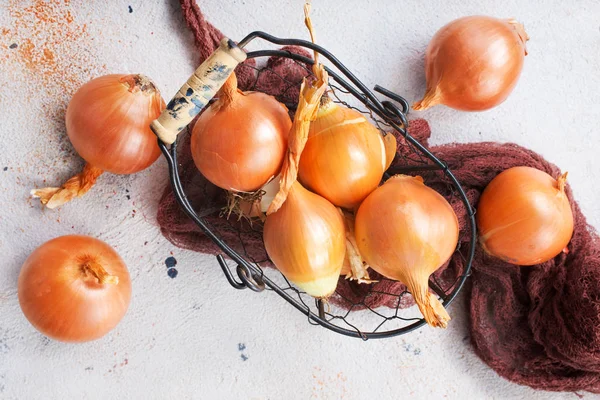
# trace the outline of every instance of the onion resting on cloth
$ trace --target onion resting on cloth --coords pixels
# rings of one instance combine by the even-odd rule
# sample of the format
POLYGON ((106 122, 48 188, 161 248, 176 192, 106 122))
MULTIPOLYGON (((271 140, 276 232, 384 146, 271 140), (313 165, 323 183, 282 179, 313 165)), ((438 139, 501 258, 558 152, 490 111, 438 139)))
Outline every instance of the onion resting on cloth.
POLYGON ((429 292, 428 284, 429 276, 446 263, 456 248, 459 231, 457 218, 451 206, 441 195, 425 185, 422 178, 402 175, 395 175, 374 191, 362 202, 356 214, 355 225, 356 240, 360 253, 371 268, 386 277, 400 281, 406 285, 428 324, 435 327, 446 327, 450 317, 436 295, 429 292))
MULTIPOLYGON (((568 253, 562 252, 546 262, 527 268, 516 266, 489 255, 478 245, 472 267, 471 284, 466 287, 469 307, 469 326, 471 340, 479 357, 500 375, 512 381, 542 390, 565 391, 586 390, 600 394, 600 301, 600 240, 594 228, 589 226, 568 184, 563 188, 573 213, 574 229, 568 253)), ((481 194, 493 179, 504 171, 514 167, 529 166, 555 177, 561 176, 560 169, 535 152, 515 144, 485 143, 452 144, 429 147, 432 152, 447 163, 465 191, 471 204, 477 206, 481 194)), ((460 248, 452 257, 446 271, 460 275, 469 250, 469 226, 464 206, 460 200, 451 198, 451 203, 459 219, 460 231, 460 248)), ((428 125, 422 120, 412 120, 410 134, 425 145, 431 133, 428 125)), ((442 174, 432 172, 423 175, 428 184, 444 195, 449 189, 442 174)), ((400 142, 399 151, 404 151, 400 142)))
POLYGON ((530 167, 514 167, 506 170, 493 179, 483 192, 477 210, 477 220, 481 246, 490 254, 510 263, 518 265, 533 265, 545 262, 553 258, 566 248, 573 233, 573 216, 570 204, 565 192, 566 173, 556 179, 544 172, 530 167))

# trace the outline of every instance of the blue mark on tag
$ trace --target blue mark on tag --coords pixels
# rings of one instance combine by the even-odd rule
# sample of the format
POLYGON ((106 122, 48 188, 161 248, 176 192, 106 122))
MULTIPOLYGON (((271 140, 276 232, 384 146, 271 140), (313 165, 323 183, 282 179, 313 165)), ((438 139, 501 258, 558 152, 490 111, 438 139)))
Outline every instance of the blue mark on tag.
POLYGON ((205 107, 206 103, 202 101, 199 97, 195 96, 190 98, 190 100, 194 105, 194 107, 189 110, 189 116, 194 117, 201 112, 204 107, 205 107))
POLYGON ((168 110, 170 115, 175 119, 176 119, 180 118, 178 114, 185 104, 189 104, 187 100, 183 97, 175 97, 169 102, 167 106, 167 110, 168 110))
POLYGON ((229 75, 232 69, 224 64, 217 62, 211 67, 207 70, 204 76, 212 80, 219 81, 224 81, 229 75))

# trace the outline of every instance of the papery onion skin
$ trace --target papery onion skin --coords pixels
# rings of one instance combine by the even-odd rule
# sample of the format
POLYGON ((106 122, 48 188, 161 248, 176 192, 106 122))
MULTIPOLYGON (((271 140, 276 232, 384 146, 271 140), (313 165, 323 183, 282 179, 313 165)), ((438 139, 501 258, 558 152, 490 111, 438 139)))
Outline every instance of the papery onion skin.
POLYGON ((525 43, 529 39, 522 25, 513 20, 500 19, 487 16, 470 16, 457 19, 444 26, 434 35, 427 48, 425 62, 427 89, 424 98, 412 106, 416 110, 423 110, 438 104, 443 104, 457 110, 468 111, 483 111, 494 107, 504 102, 517 84, 524 62, 524 57, 527 53, 525 43))
POLYGON ((295 182, 289 192, 286 200, 278 211, 268 215, 264 225, 263 236, 266 251, 276 267, 286 278, 310 295, 317 298, 327 298, 335 291, 346 251, 345 229, 342 215, 338 209, 325 199, 303 188, 299 183, 295 182))
POLYGON ((131 280, 124 262, 111 246, 102 241, 88 236, 69 235, 53 239, 45 243, 32 252, 23 265, 18 279, 18 295, 21 308, 27 318, 34 327, 45 335, 56 340, 67 342, 85 342, 100 338, 113 329, 124 316, 129 306, 131 295, 131 280), (105 282, 101 284, 90 268, 96 269, 99 265, 108 275, 101 275, 105 282))
POLYGON ((407 286, 428 323, 435 327, 446 327, 450 317, 436 296, 428 291, 428 277, 439 268, 451 257, 457 246, 459 230, 457 218, 451 206, 441 195, 425 185, 420 177, 397 175, 388 180, 369 195, 360 206, 357 212, 355 222, 355 236, 361 254, 370 267, 387 278, 398 280, 407 286))
POLYGON ((83 85, 73 96, 68 106, 66 114, 66 127, 69 138, 78 154, 91 165, 104 171, 116 174, 131 174, 146 169, 159 157, 160 153, 156 137, 148 125, 157 118, 165 107, 165 103, 156 88, 148 78, 141 75, 128 75, 112 74, 96 78, 83 85))
POLYGON ((504 171, 495 177, 484 190, 477 206, 477 221, 481 244, 485 251, 494 256, 515 265, 528 266, 546 262, 561 253, 568 244, 573 234, 574 224, 572 210, 564 189, 566 174, 556 179, 544 172, 530 167, 514 167, 504 171))
POLYGON ((344 216, 346 240, 346 253, 340 274, 342 275, 347 279, 356 281, 359 283, 372 283, 376 281, 370 279, 368 271, 369 266, 365 264, 357 245, 355 235, 355 225, 354 221, 355 217, 352 213, 340 209, 344 216))
MULTIPOLYGON (((191 146, 192 157, 197 168, 210 182, 225 190, 239 192, 253 192, 259 189, 279 173, 287 147, 287 139, 292 124, 287 108, 273 97, 259 92, 251 92, 243 93, 237 90, 237 82, 227 81, 229 86, 222 89, 220 96, 226 93, 227 99, 220 99, 203 112, 198 119, 192 131, 191 146)), ((235 81, 235 74, 230 79, 235 81)))
POLYGON ((301 183, 314 192, 322 196, 335 205, 351 210, 357 207, 364 198, 378 186, 388 163, 385 145, 381 133, 360 112, 336 104, 329 100, 320 107, 316 120, 311 123, 308 140, 300 158, 298 175, 301 183))
POLYGON ((394 134, 389 131, 383 138, 385 148, 386 156, 386 164, 384 169, 387 170, 395 159, 397 151, 397 142, 396 138, 394 134))

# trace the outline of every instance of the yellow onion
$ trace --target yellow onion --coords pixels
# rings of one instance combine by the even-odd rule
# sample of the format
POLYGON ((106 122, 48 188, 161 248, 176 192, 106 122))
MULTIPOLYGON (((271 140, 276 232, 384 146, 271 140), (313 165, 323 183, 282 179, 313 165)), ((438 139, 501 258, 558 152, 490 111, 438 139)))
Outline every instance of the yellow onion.
POLYGON ((201 114, 193 128, 191 140, 191 153, 195 164, 201 173, 212 183, 226 190, 236 192, 253 192, 259 189, 279 173, 286 152, 288 135, 292 124, 286 107, 272 96, 258 92, 242 92, 238 90, 236 77, 233 73, 219 92, 219 99, 201 114))
POLYGON ((524 58, 527 53, 525 44, 529 37, 525 31, 523 25, 512 19, 505 20, 486 16, 470 16, 457 19, 442 27, 433 37, 427 48, 425 62, 427 89, 423 99, 413 105, 414 110, 424 110, 440 103, 458 110, 469 111, 483 111, 494 107, 504 102, 516 85, 524 63, 524 58))
POLYGON ((158 116, 165 107, 159 92, 150 79, 142 75, 123 75, 113 74, 99 77, 86 83, 73 95, 66 112, 66 127, 69 138, 78 154, 90 164, 105 171, 117 174, 132 174, 143 170, 150 166, 160 155, 156 137, 150 129, 150 122, 158 116))
POLYGON ((438 298, 428 290, 428 280, 430 275, 447 262, 457 247, 459 229, 457 218, 449 203, 438 193, 424 184, 421 177, 398 175, 391 178, 367 197, 360 206, 357 212, 355 222, 355 236, 360 253, 371 268, 387 278, 397 280, 406 285, 428 324, 435 327, 446 327, 450 317, 438 298))
POLYGON ((386 145, 379 130, 374 126, 358 111, 338 105, 327 99, 320 107, 315 121, 311 123, 308 139, 300 159, 298 174, 299 180, 309 189, 325 198, 335 205, 348 209, 353 209, 359 205, 364 198, 378 186, 388 165, 388 156, 386 152, 386 145))
POLYGON ((49 208, 55 208, 83 195, 91 189, 104 171, 116 174, 132 174, 144 170, 156 161, 160 153, 156 137, 149 127, 150 123, 159 116, 165 105, 158 90, 148 77, 140 74, 127 75, 111 74, 93 79, 79 88, 70 101, 66 113, 66 127, 68 136, 76 151, 86 162, 82 171, 69 179, 60 187, 49 187, 31 190, 31 194, 40 200, 42 204, 49 208))
POLYGON ((319 298, 327 298, 335 291, 344 259, 346 247, 345 231, 343 217, 339 210, 323 197, 306 190, 300 183, 295 182, 290 189, 286 200, 279 210, 267 216, 264 226, 263 237, 266 250, 270 258, 279 271, 290 281, 310 295, 319 298))
POLYGON ((526 266, 542 263, 555 257, 567 246, 573 233, 574 225, 572 210, 565 192, 566 173, 557 179, 540 170, 529 167, 513 167, 502 172, 489 183, 481 196, 477 210, 477 220, 481 244, 485 251, 494 256, 512 264, 526 266))
POLYGON ((50 240, 33 251, 23 264, 18 281, 18 297, 21 308, 26 317, 36 329, 48 337, 65 342, 84 342, 97 339, 105 335, 115 327, 125 315, 129 305, 131 294, 131 280, 125 263, 114 249, 105 242, 88 236, 76 235, 67 235, 50 240))

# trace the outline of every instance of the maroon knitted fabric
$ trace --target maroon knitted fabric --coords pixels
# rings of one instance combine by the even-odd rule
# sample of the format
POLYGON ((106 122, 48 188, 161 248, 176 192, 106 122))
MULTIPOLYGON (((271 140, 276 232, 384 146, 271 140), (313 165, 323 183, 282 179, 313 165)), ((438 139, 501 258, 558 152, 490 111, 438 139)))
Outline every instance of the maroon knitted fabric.
MULTIPOLYGON (((180 0, 182 11, 186 22, 193 34, 197 50, 199 57, 199 61, 203 61, 210 56, 214 50, 218 47, 220 40, 225 36, 215 27, 206 21, 195 0, 180 0)), ((254 79, 254 70, 250 68, 237 67, 236 72, 240 88, 248 87, 254 79)), ((245 61, 242 65, 251 66, 255 65, 255 59, 250 59, 245 61)))
MULTIPOLYGON (((548 262, 532 267, 518 267, 489 256, 478 246, 476 250, 469 292, 471 338, 477 353, 486 363, 507 379, 539 389, 559 391, 586 390, 600 393, 600 249, 596 232, 588 225, 568 185, 566 191, 571 203, 575 222, 574 236, 568 246, 569 253, 560 255, 548 262)), ((490 143, 454 144, 431 147, 431 151, 447 163, 465 190, 472 204, 476 205, 482 191, 498 173, 515 166, 530 166, 546 172, 555 177, 560 174, 560 170, 537 153, 514 144, 490 143)), ((424 174, 426 183, 445 194, 438 174, 424 174)), ((423 143, 427 143, 429 129, 411 132, 423 143)), ((462 257, 458 253, 452 258, 450 269, 462 262, 462 257)), ((466 221, 460 220, 461 229, 465 227, 466 221)), ((464 215, 453 205, 459 216, 464 215)), ((467 245, 462 252, 466 257, 467 245)))
MULTIPOLYGON (((568 254, 561 254, 552 260, 534 267, 517 267, 488 256, 477 246, 470 282, 466 290, 469 304, 471 338, 477 354, 500 375, 515 382, 543 390, 566 391, 586 390, 600 393, 600 249, 597 233, 588 225, 568 186, 566 193, 570 199, 575 220, 575 228, 568 254)), ((538 154, 514 144, 475 143, 471 144, 454 144, 430 147, 431 151, 447 163, 463 187, 471 204, 476 205, 482 191, 493 178, 505 169, 516 166, 532 166, 557 177, 560 170, 538 154)), ((194 208, 202 212, 212 229, 236 250, 259 262, 267 260, 260 227, 237 219, 219 217, 220 211, 225 204, 224 192, 207 182, 194 167, 189 148, 189 136, 181 139, 179 164, 185 191, 194 208)), ((269 72, 258 74, 253 63, 237 68, 241 89, 253 87, 272 95, 292 109, 298 95, 299 83, 307 73, 305 69, 287 59, 273 58, 268 61, 269 72)), ((178 247, 215 254, 220 251, 179 208, 174 198, 171 188, 167 186, 160 202, 158 220, 164 236, 178 247)), ((450 282, 463 272, 470 234, 464 204, 452 192, 447 180, 440 171, 421 174, 428 185, 447 197, 458 216, 461 228, 460 247, 448 264, 435 273, 441 282, 450 282)), ((207 57, 223 35, 205 20, 193 0, 181 0, 186 20, 194 33, 201 59, 207 57)), ((400 293, 405 287, 397 282, 383 280, 374 287, 375 291, 364 300, 365 305, 373 308, 382 305, 396 307, 397 298, 384 292, 400 293)), ((334 302, 342 306, 363 300, 369 286, 355 284, 341 279, 334 302)), ((426 120, 412 120, 408 132, 426 146, 431 133, 426 120)), ((393 165, 400 166, 411 164, 410 147, 401 137, 398 141, 398 154, 393 165)), ((303 49, 287 48, 291 51, 303 53, 303 49)), ((373 271, 373 279, 381 278, 373 271)))

